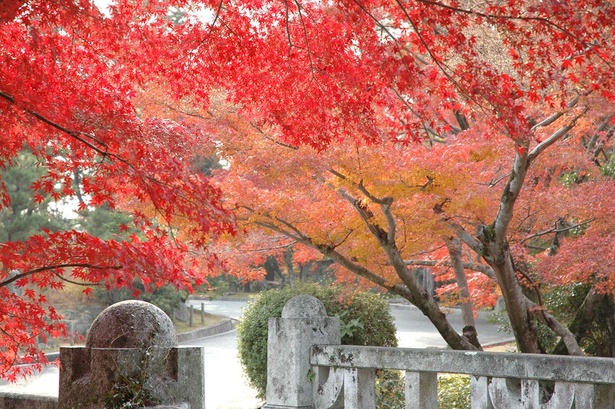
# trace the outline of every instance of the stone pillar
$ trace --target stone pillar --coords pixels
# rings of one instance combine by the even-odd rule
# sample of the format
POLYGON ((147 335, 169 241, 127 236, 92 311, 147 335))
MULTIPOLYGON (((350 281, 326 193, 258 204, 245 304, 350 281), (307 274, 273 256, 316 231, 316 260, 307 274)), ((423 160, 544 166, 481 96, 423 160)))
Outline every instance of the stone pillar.
POLYGON ((204 409, 204 352, 202 347, 178 347, 175 329, 169 317, 157 307, 143 301, 125 301, 113 305, 102 312, 93 323, 87 338, 85 347, 61 347, 60 352, 61 368, 60 372, 59 409, 72 409, 77 408, 100 409, 107 407, 120 407, 122 403, 132 403, 134 407, 146 407, 160 405, 177 408, 204 409))
POLYGON ((312 346, 316 344, 341 344, 339 317, 328 317, 324 306, 317 298, 307 295, 299 295, 288 301, 283 309, 281 318, 273 318, 269 319, 268 336, 267 381, 265 409, 313 408, 313 388, 315 375, 310 364, 310 351, 312 346))

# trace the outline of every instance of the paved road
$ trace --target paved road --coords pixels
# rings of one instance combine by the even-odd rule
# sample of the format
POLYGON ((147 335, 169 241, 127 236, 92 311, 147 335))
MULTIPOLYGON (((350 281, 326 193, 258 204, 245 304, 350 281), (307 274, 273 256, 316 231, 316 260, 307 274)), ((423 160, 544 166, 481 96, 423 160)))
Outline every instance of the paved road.
MULTIPOLYGON (((205 346, 206 409, 254 409, 259 407, 262 402, 257 399, 255 391, 248 386, 241 370, 237 354, 236 331, 196 341, 190 341, 190 345, 205 346)), ((399 346, 412 348, 445 347, 445 343, 441 339, 425 316, 415 307, 407 305, 392 305, 391 310, 398 330, 399 346)), ((0 384, 0 392, 33 393, 50 396, 57 396, 58 386, 58 368, 48 366, 43 373, 27 381, 12 385, 0 384)), ((477 318, 477 328, 482 345, 510 340, 511 335, 498 332, 496 327, 486 321, 487 314, 480 314, 477 318)), ((238 301, 204 301, 207 312, 239 319, 246 303, 238 301)), ((459 312, 451 309, 448 314, 453 326, 460 331, 463 326, 459 312)), ((199 308, 201 301, 189 301, 199 308)))
MULTIPOLYGON (((438 347, 446 348, 446 344, 436 331, 432 323, 413 305, 401 304, 391 304, 391 313, 394 318, 400 347, 415 348, 438 347)), ((512 334, 498 331, 498 327, 488 322, 489 312, 479 312, 475 319, 480 342, 486 345, 512 340, 512 334)), ((189 300, 188 304, 195 305, 196 309, 200 310, 200 304, 204 303, 207 312, 241 319, 242 310, 246 305, 245 301, 209 301, 189 300)), ((449 320, 455 329, 460 333, 464 325, 459 311, 455 309, 449 309, 445 311, 449 320)))

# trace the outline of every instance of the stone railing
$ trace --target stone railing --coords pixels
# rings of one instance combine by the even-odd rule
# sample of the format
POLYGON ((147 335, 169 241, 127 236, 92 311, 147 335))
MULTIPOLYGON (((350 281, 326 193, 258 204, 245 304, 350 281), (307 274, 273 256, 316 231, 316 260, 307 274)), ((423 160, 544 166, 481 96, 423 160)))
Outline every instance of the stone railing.
POLYGON ((437 377, 439 373, 470 374, 472 409, 609 409, 614 408, 615 359, 600 358, 458 351, 347 346, 340 346, 338 318, 327 317, 323 305, 312 297, 302 295, 290 300, 285 307, 281 318, 271 319, 269 325, 269 343, 267 401, 265 408, 275 409, 288 408, 347 408, 351 409, 376 408, 375 382, 377 369, 401 370, 405 375, 405 407, 415 409, 437 409, 437 377))

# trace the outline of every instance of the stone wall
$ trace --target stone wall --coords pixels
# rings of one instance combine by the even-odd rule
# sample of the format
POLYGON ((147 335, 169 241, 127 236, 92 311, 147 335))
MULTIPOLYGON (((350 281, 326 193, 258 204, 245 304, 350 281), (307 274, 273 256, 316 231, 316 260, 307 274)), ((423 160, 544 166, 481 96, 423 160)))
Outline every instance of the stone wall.
POLYGON ((58 401, 57 397, 51 397, 11 393, 0 395, 0 409, 58 409, 58 401))

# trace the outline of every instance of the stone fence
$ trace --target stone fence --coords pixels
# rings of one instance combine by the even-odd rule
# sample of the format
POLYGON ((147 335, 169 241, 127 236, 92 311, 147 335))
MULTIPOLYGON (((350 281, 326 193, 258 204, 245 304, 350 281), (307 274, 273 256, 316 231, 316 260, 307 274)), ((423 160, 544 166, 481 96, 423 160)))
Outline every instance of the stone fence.
POLYGON ((177 347, 177 335, 170 319, 161 309, 143 301, 125 301, 114 304, 103 311, 93 322, 87 337, 85 346, 60 347, 60 372, 58 397, 45 397, 29 395, 9 394, 0 396, 0 409, 105 409, 128 408, 201 409, 205 408, 204 359, 204 349, 200 347, 177 347))
POLYGON ((405 409, 437 409, 437 377, 439 373, 470 374, 472 409, 614 409, 615 359, 601 358, 440 350, 345 346, 340 346, 339 319, 327 316, 321 303, 313 297, 301 295, 290 300, 284 308, 281 318, 272 318, 269 323, 267 403, 264 407, 270 409, 311 408, 322 409, 326 408, 371 409, 376 407, 375 394, 376 371, 383 369, 399 370, 404 373, 405 409))

